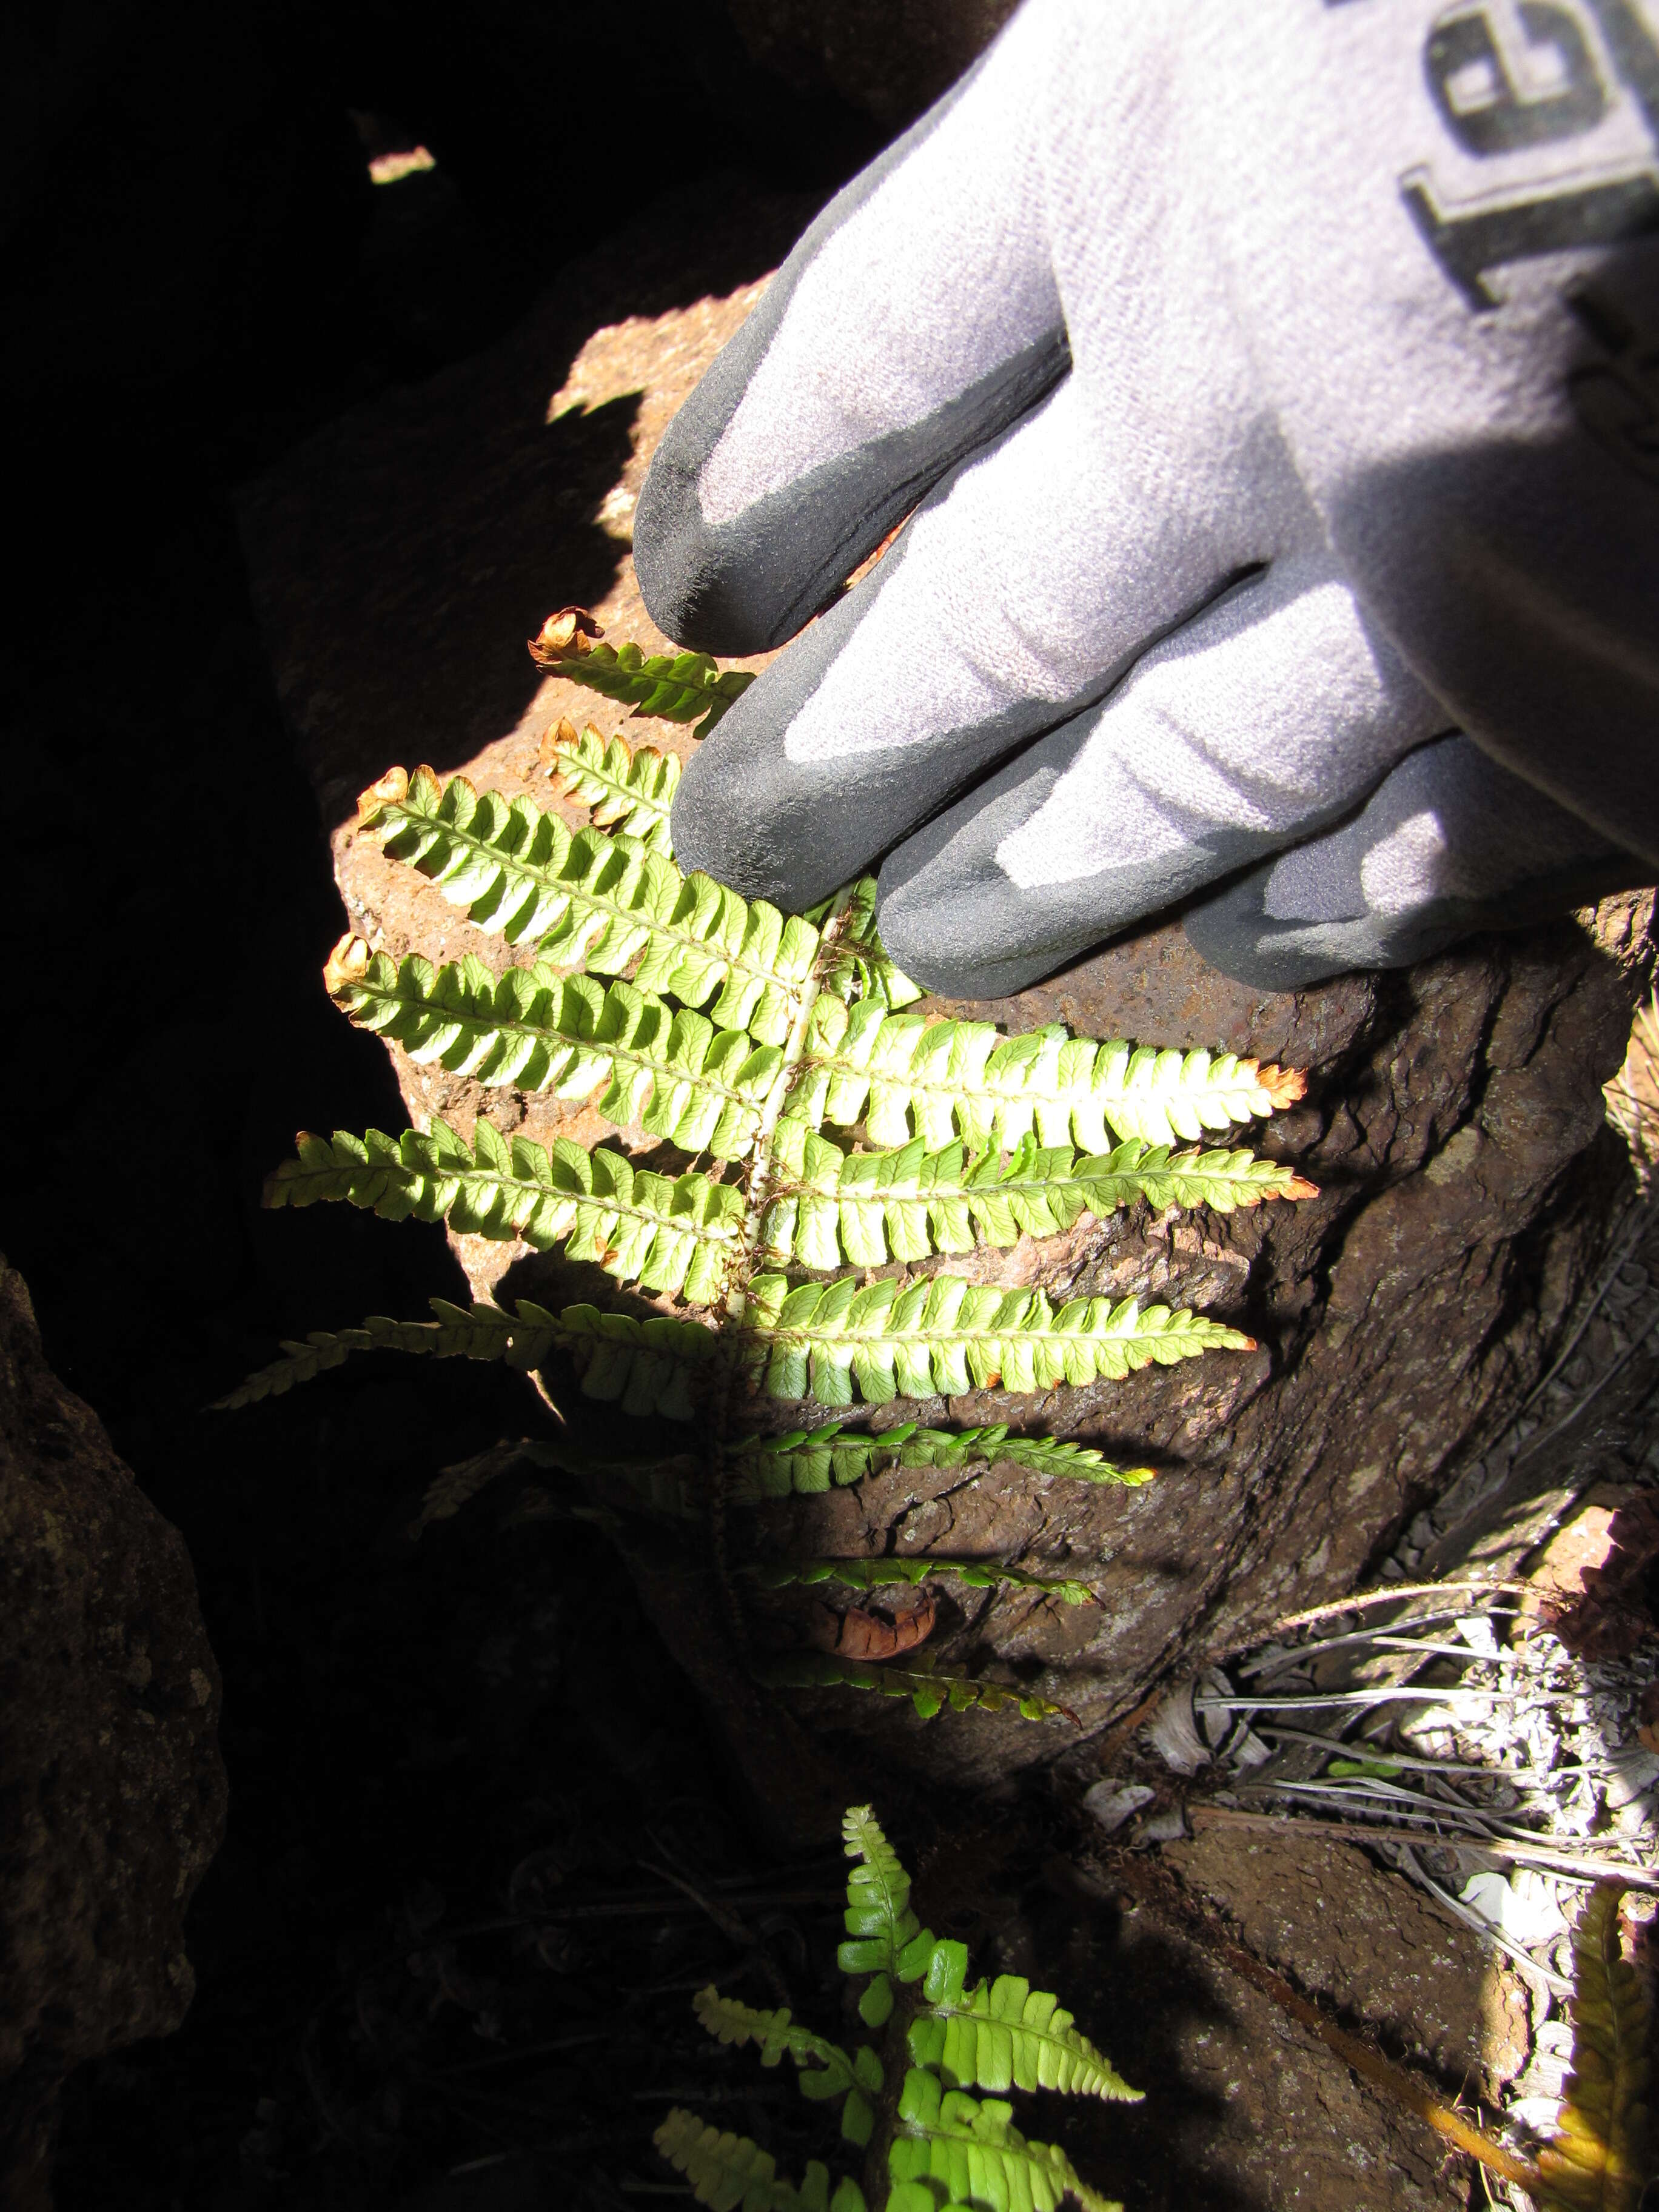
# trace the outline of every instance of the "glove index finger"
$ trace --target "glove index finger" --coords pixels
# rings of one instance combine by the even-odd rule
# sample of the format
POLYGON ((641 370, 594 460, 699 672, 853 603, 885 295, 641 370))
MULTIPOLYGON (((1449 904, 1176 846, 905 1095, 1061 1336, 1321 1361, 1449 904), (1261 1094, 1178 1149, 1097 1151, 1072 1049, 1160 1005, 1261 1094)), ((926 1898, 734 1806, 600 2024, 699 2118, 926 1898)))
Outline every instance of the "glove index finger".
POLYGON ((724 655, 769 650, 795 634, 936 481, 1032 407, 1066 371, 1070 358, 1047 231, 1036 115, 1054 58, 1042 17, 1018 18, 961 82, 836 198, 805 233, 746 322, 673 421, 654 457, 635 514, 635 564, 651 618, 677 641, 724 655))

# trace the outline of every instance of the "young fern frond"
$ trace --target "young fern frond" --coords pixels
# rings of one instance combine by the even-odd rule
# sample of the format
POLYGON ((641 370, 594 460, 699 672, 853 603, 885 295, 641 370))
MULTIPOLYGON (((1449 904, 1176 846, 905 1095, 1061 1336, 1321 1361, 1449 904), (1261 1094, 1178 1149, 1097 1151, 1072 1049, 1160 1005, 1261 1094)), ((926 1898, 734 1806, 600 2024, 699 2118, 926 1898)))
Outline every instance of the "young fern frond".
POLYGON ((499 1361, 527 1371, 541 1365, 556 1351, 569 1355, 578 1370, 584 1395, 600 1401, 619 1403, 624 1412, 690 1421, 695 1414, 692 1389, 699 1370, 716 1348, 714 1333, 698 1323, 660 1315, 641 1320, 578 1304, 555 1314, 527 1300, 516 1301, 515 1316, 488 1304, 463 1308, 434 1297, 434 1322, 422 1324, 370 1316, 360 1328, 337 1332, 311 1332, 304 1341, 285 1340, 283 1358, 257 1371, 216 1405, 226 1411, 279 1395, 359 1352, 390 1350, 434 1357, 499 1361))
POLYGON ((811 1395, 825 1406, 884 1401, 896 1395, 957 1395, 998 1382, 1008 1391, 1028 1392, 1107 1376, 1117 1379, 1151 1364, 1170 1364, 1213 1348, 1255 1349, 1254 1339, 1188 1310, 1096 1297, 1073 1300, 1056 1310, 1040 1290, 1002 1290, 940 1274, 908 1285, 888 1277, 860 1289, 854 1279, 790 1288, 783 1277, 759 1278, 750 1285, 748 1358, 767 1395, 784 1399, 811 1395))
POLYGON ((830 1422, 810 1431, 798 1430, 775 1438, 751 1437, 729 1448, 726 1459, 734 1498, 822 1494, 833 1486, 847 1486, 888 1468, 950 1468, 1007 1463, 1039 1475, 1059 1476, 1103 1485, 1140 1486, 1155 1479, 1151 1467, 1120 1468, 1095 1449, 1050 1437, 1012 1436, 1004 1424, 948 1431, 903 1422, 877 1433, 848 1430, 842 1422, 830 1422))
POLYGON ((750 1570, 762 1588, 773 1589, 831 1582, 865 1591, 895 1586, 915 1586, 933 1577, 951 1577, 973 1588, 1011 1587, 1043 1593, 1073 1606, 1091 1601, 1093 1594, 1083 1581, 1034 1575, 991 1560, 931 1555, 793 1559, 758 1564, 750 1570))
POLYGON ((1573 1931, 1574 1988, 1569 2008, 1574 2030, 1571 2066, 1556 2135, 1537 2156, 1540 2202, 1553 2212, 1635 2212, 1651 2176, 1648 2097, 1651 2078, 1651 2025, 1649 1997, 1639 1974, 1622 1956, 1618 1917, 1623 1884, 1602 1881, 1591 1892, 1573 1931))
POLYGON ((971 1162, 960 1140, 930 1153, 920 1136, 896 1150, 850 1154, 799 1121, 785 1117, 772 1142, 775 1190, 762 1223, 763 1256, 823 1271, 966 1252, 980 1244, 1010 1247, 1024 1234, 1044 1237, 1066 1230, 1085 1212, 1100 1218, 1142 1197, 1154 1206, 1206 1204, 1221 1212, 1251 1207, 1271 1197, 1301 1199, 1315 1189, 1291 1169, 1240 1151, 1170 1155, 1169 1149, 1131 1139, 1103 1157, 1079 1158, 1068 1145, 1042 1147, 1029 1132, 1006 1161, 994 1150, 971 1162))
POLYGON ((540 811, 528 797, 478 792, 465 776, 443 784, 424 766, 408 777, 393 769, 359 799, 361 826, 380 832, 387 855, 416 866, 482 930, 501 933, 512 945, 538 938, 538 960, 552 966, 613 976, 638 963, 634 979, 641 988, 708 1011, 717 1029, 748 1030, 758 1042, 780 1045, 789 1032, 802 985, 811 971, 820 940, 812 926, 762 901, 746 901, 703 874, 684 875, 665 852, 592 826, 573 833, 557 815, 540 811))
POLYGON ((474 957, 439 970, 414 953, 397 966, 355 939, 346 939, 329 965, 331 995, 356 1024, 392 1039, 416 1062, 433 1062, 483 1084, 583 1099, 604 1085, 597 1111, 617 1127, 640 1126, 691 1154, 705 1151, 721 1159, 741 1158, 752 1147, 763 1103, 782 1063, 780 1048, 758 1045, 742 1031, 720 1030, 698 1012, 669 1008, 661 1000, 623 981, 605 987, 586 975, 561 976, 544 966, 510 969, 498 980, 474 957))
POLYGON ((590 724, 579 735, 572 723, 563 720, 543 740, 543 758, 559 776, 563 796, 590 808, 595 824, 617 830, 664 854, 672 854, 670 811, 682 771, 678 757, 648 747, 631 749, 619 735, 606 739, 590 724))
POLYGON ((1013 2125, 1011 2103, 968 2094, 968 2087, 1048 2089, 1120 2102, 1138 2098, 1049 1994, 1032 1991, 1024 1978, 1006 1976, 963 1995, 969 1954, 959 1942, 936 1940, 912 1909, 908 1874, 867 1806, 848 1811, 842 1833, 851 1869, 839 1964, 848 1976, 866 1978, 856 2008, 866 2027, 883 2033, 881 2052, 862 2046, 853 2057, 796 2027, 788 2013, 763 2013, 704 1989, 694 2001, 700 2021, 724 2044, 758 2044, 763 2064, 776 2065, 787 2051, 796 2059, 803 2092, 817 2100, 840 2094, 825 2081, 848 2081, 847 2111, 863 2093, 870 2127, 843 2125, 843 2136, 868 2144, 861 2190, 849 2176, 830 2195, 827 2169, 810 2166, 800 2192, 781 2197, 773 2162, 752 2141, 720 2135, 684 2112, 672 2112, 656 2134, 657 2148, 690 2182, 697 2202, 732 2212, 810 2203, 814 2212, 860 2212, 875 2203, 885 2212, 1055 2212, 1068 2195, 1087 2212, 1122 2212, 1083 2182, 1059 2148, 1027 2139, 1013 2125))
POLYGON ((693 652, 648 656, 630 641, 617 648, 594 641, 603 635, 600 627, 586 611, 571 607, 550 617, 529 647, 532 658, 549 675, 574 682, 617 702, 632 706, 637 714, 653 716, 678 723, 697 723, 694 736, 702 739, 754 679, 754 672, 734 670, 720 672, 711 657, 693 652))
POLYGON ((298 1158, 281 1164, 266 1180, 263 1203, 273 1208, 340 1200, 390 1218, 445 1220, 457 1231, 505 1240, 517 1237, 539 1250, 563 1242, 568 1258, 598 1262, 619 1280, 702 1306, 722 1295, 744 1215, 741 1190, 694 1172, 672 1178, 635 1167, 624 1154, 606 1146, 588 1151, 564 1138, 547 1148, 522 1136, 508 1140, 480 1119, 471 1146, 439 1118, 429 1133, 335 1132, 332 1140, 301 1132, 296 1139, 298 1158))

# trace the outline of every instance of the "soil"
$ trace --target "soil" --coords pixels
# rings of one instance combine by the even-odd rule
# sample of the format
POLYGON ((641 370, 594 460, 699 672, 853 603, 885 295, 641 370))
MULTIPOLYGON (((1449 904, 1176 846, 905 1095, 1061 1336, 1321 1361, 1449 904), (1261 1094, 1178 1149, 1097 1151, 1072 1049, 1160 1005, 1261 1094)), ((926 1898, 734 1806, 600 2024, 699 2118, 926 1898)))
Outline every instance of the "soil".
MULTIPOLYGON (((33 1291, 46 1355, 187 1543, 222 1686, 229 1826, 185 1923, 198 1994, 181 2030, 89 2063, 66 2094, 56 2186, 63 2212, 324 2212, 623 2205, 668 2185, 647 2136, 679 2097, 774 2142, 786 2168, 821 2145, 809 2107, 694 2032, 688 1998, 705 1981, 836 2023, 839 1859, 780 1847, 755 1822, 729 1730, 711 1724, 635 1576, 593 1527, 545 1517, 532 1483, 511 1479, 416 1538, 410 1528, 437 1472, 545 1421, 527 1383, 485 1370, 368 1362, 232 1421, 201 1410, 288 1334, 465 1294, 464 1268, 437 1231, 330 1210, 262 1216, 258 1182, 299 1127, 398 1126, 404 1107, 387 1055, 328 1008, 316 978, 343 922, 325 836, 391 757, 460 761, 539 734, 541 710, 517 641, 573 592, 624 612, 626 499, 642 416, 588 337, 620 319, 583 305, 581 271, 539 315, 568 339, 559 377, 589 410, 503 443, 476 513, 523 466, 567 517, 586 568, 494 569, 483 537, 455 536, 448 585, 476 657, 453 665, 368 561, 349 606, 319 593, 307 619, 356 662, 359 752, 317 773, 322 692, 280 688, 251 593, 232 488, 266 479, 242 504, 255 562, 325 494, 346 410, 375 401, 385 422, 428 422, 459 387, 424 381, 516 325, 521 296, 452 302, 441 343, 404 313, 428 264, 417 222, 396 244, 397 314, 204 382, 193 369, 97 414, 73 397, 40 415, 19 511, 32 558, 12 600, 21 647, 4 673, 16 928, 13 1030, 30 1049, 0 1098, 11 1173, 0 1241, 33 1291), (447 690, 471 700, 476 726, 418 718, 447 690)), ((1006 1763, 994 1808, 946 1777, 893 1778, 882 1800, 935 1927, 971 1941, 980 1963, 1054 1987, 1147 2100, 1055 2125, 1080 2166, 1138 2212, 1480 2203, 1468 2170, 1125 1885, 1060 1780, 1006 1763)), ((1427 2066, 1449 2090, 1514 2071, 1516 2001, 1477 1941, 1356 1850, 1229 1845, 1204 1836, 1158 1854, 1189 1894, 1293 1978, 1427 2066)), ((683 317, 697 345, 770 264, 811 201, 737 179, 688 204, 710 246, 695 283, 641 253, 639 230, 604 235, 638 318, 683 317)), ((1594 1176, 1550 1217, 1571 1246, 1474 1261, 1448 1295, 1491 1300, 1497 1364, 1455 1412, 1455 1441, 1477 1432, 1510 1385, 1503 1346, 1549 1334, 1593 1258, 1594 1176)), ((1543 1034, 1565 1054, 1603 1049, 1605 953, 1555 947, 1549 988, 1506 951, 1480 953, 1479 1049, 1510 1007, 1533 1006, 1537 1028, 1492 1074, 1523 1074, 1543 1034)), ((1376 1143, 1407 1146, 1423 1206, 1389 1217, 1403 1243, 1455 1201, 1446 1128, 1418 1114, 1405 1065, 1380 1091, 1376 1143)), ((394 524, 444 489, 392 459, 380 480, 394 524)), ((1492 1123, 1495 1146, 1555 1143, 1545 1113, 1492 1123)), ((1308 1140, 1363 1149, 1374 1137, 1333 1108, 1308 1140)), ((1235 1636, 1285 1601, 1287 1583, 1228 1615, 1235 1636)), ((1417 1501, 1406 1478, 1376 1527, 1389 1532, 1417 1501)), ((1178 1643, 1154 1623, 1146 1669, 1169 1664, 1178 1643)), ((1434 1024, 1454 1028, 1462 982, 1434 1002, 1434 1024)))

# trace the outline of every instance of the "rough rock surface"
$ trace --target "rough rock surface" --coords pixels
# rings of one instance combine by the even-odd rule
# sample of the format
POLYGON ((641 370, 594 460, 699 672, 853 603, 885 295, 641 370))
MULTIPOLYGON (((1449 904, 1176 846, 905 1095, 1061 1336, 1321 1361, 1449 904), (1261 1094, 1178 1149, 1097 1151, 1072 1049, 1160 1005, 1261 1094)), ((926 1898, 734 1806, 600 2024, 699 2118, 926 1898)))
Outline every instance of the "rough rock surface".
POLYGON ((182 1916, 222 1832, 226 1782, 217 1748, 218 1675, 200 1616, 193 1574, 181 1539, 146 1500, 90 1409, 63 1386, 46 1364, 23 1279, 0 1258, 0 2201, 21 2212, 45 2204, 57 2087, 80 2061, 177 2027, 193 1994, 182 1916))
MULTIPOLYGON (((1098 1601, 1071 1609, 1024 1593, 954 1592, 932 1646, 942 1664, 1048 1688, 1091 1729, 1127 1712, 1183 1657, 1249 1639, 1283 1611, 1343 1592, 1525 1395, 1629 1186, 1623 1146, 1606 1130, 1601 1085, 1619 1066, 1650 957, 1646 894, 1510 937, 1480 939, 1404 975, 1346 977, 1301 994, 1255 995, 1206 968, 1173 922, 1112 947, 1009 1002, 947 1008, 1022 1029, 1059 1018, 1085 1034, 1252 1053, 1309 1071, 1306 1102, 1255 1133, 1262 1150, 1297 1162, 1322 1195, 1228 1218, 1127 1213, 981 1262, 999 1279, 1196 1304, 1248 1328, 1260 1348, 1031 1401, 987 1393, 896 1408, 925 1419, 998 1420, 1093 1441, 1161 1468, 1157 1483, 1133 1492, 1018 1477, 896 1474, 797 1505, 755 1540, 813 1553, 945 1547, 1093 1577, 1098 1601)), ((626 552, 627 522, 653 438, 757 294, 754 243, 778 240, 800 210, 769 202, 712 220, 684 206, 659 216, 493 355, 339 425, 252 495, 246 536, 278 680, 331 822, 388 763, 418 760, 553 804, 536 754, 542 730, 562 713, 617 726, 605 703, 562 684, 536 684, 520 643, 550 606, 585 598, 617 635, 660 645, 641 611, 626 552)), ((1069 1729, 969 1715, 919 1724, 902 1702, 803 1698, 814 1726, 881 1739, 908 1766, 982 1784, 1065 1747, 1069 1729)), ((353 926, 378 946, 505 963, 506 951, 346 826, 336 831, 337 873, 353 926)), ((665 1634, 728 1711, 739 1703, 717 1623, 666 1576, 659 1585, 665 1634)), ((549 1263, 463 1237, 460 1250, 478 1293, 548 1295, 549 1263)), ((410 1110, 469 1129, 483 1100, 477 1087, 397 1058, 410 1110)), ((507 1092, 491 1095, 489 1115, 504 1131, 597 1136, 592 1113, 507 1092)), ((775 1774, 772 1732, 744 1720, 736 1735, 757 1779, 775 1774)), ((658 723, 629 733, 684 746, 684 735, 658 723)))
POLYGON ((1108 2107, 1066 2135, 1079 2167, 1111 2195, 1158 2204, 1305 2208, 1305 2212, 1445 2212, 1483 2201, 1467 2169, 1427 2128, 1190 1938, 1188 1903, 1349 2027, 1367 2029, 1389 2055, 1407 2060, 1465 2106, 1491 2101, 1524 2062, 1528 2002, 1516 1976, 1492 1961, 1479 1937, 1418 1898, 1402 1876, 1380 1872, 1358 1849, 1316 1838, 1241 1842, 1214 1832, 1162 1849, 1158 1878, 1126 1887, 1121 1853, 1051 1864, 1050 1881, 1071 1917, 1061 1988, 1094 1993, 1088 2022, 1127 2079, 1151 2092, 1143 2106, 1108 2107), (1165 1911, 1136 1894, 1142 1888, 1169 1893, 1165 1911))

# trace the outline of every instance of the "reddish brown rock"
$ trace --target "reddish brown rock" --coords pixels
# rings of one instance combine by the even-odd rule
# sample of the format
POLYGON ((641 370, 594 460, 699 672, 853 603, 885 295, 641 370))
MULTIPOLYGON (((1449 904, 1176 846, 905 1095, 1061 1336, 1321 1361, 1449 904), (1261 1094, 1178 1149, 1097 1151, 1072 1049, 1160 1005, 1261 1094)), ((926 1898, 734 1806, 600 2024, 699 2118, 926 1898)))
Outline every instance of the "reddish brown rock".
POLYGON ((222 1834, 226 1783, 216 1740, 220 1686, 183 1540, 146 1500, 92 1412, 46 1366, 23 1279, 0 1259, 0 2202, 19 2212, 49 2205, 48 2175, 58 2087, 70 2069, 90 2057, 176 2028, 190 2003, 194 1981, 184 1941, 183 1913, 222 1834))

